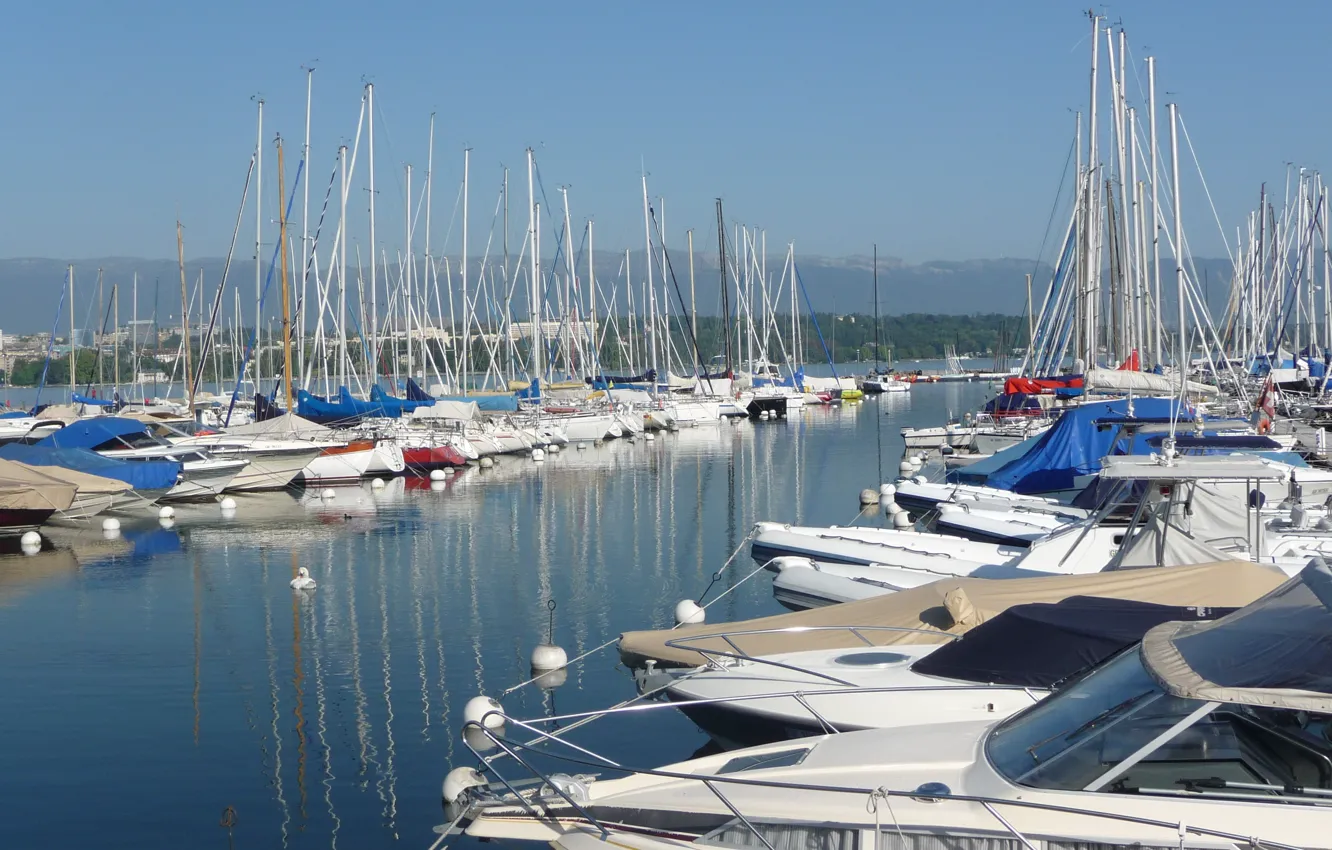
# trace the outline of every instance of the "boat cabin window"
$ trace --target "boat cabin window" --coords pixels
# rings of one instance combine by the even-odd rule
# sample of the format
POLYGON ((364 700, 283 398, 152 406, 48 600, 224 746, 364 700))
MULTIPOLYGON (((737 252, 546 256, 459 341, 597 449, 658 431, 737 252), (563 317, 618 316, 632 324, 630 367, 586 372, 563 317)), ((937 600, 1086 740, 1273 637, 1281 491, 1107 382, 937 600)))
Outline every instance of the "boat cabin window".
POLYGON ((1012 783, 1042 788, 1231 799, 1279 796, 1290 802, 1332 802, 1332 718, 1304 712, 1233 704, 1210 703, 1168 695, 1146 672, 1134 648, 996 729, 986 742, 986 752, 994 767, 1012 783))
POLYGON ((132 434, 127 434, 113 438, 93 447, 93 451, 109 451, 138 448, 155 447, 161 445, 157 439, 147 432, 132 434))

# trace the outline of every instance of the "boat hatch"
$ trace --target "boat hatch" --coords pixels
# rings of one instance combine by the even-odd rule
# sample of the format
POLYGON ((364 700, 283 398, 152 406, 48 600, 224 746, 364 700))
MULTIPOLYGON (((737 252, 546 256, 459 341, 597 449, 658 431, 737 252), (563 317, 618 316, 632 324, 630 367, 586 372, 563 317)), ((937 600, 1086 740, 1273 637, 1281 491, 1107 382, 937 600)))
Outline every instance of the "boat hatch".
POLYGON ((871 652, 852 652, 843 654, 834 658, 833 663, 844 666, 863 668, 872 667, 882 668, 911 661, 911 657, 901 653, 886 651, 873 651, 871 652))
POLYGON ((754 770, 768 769, 794 766, 800 764, 809 752, 810 748, 802 748, 740 756, 729 760, 716 771, 716 775, 724 775, 754 770))

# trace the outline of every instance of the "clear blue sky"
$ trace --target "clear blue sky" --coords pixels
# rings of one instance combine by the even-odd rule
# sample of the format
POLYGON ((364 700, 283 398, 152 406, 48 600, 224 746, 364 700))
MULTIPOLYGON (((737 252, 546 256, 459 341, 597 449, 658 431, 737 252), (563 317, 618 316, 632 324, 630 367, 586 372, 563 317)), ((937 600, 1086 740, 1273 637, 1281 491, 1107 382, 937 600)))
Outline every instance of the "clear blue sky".
MULTIPOLYGON (((402 167, 408 161, 424 172, 428 115, 437 112, 434 239, 444 241, 461 175, 462 148, 472 147, 473 254, 482 249, 504 162, 514 169, 515 218, 523 216, 523 150, 535 147, 548 193, 568 184, 575 219, 596 218, 599 248, 642 247, 639 164, 646 163, 653 195, 665 195, 668 238, 676 245, 685 226, 711 233, 715 195, 726 199, 728 217, 767 228, 770 246, 793 238, 804 254, 866 253, 876 239, 882 252, 913 260, 1034 255, 1072 136, 1074 109, 1086 108, 1089 24, 1078 3, 1035 2, 419 3, 320 2, 106 3, 18 3, 7 8, 0 67, 6 82, 0 156, 0 257, 174 256, 176 211, 185 220, 188 256, 224 254, 255 132, 253 95, 266 99, 265 136, 285 134, 291 179, 303 134, 305 63, 316 63, 311 196, 321 198, 338 144, 354 135, 363 77, 377 84, 381 242, 401 245, 402 167)), ((1232 229, 1255 201, 1260 180, 1282 181, 1285 161, 1324 166, 1331 122, 1324 103, 1332 72, 1326 51, 1332 5, 1232 2, 1122 2, 1099 9, 1127 26, 1137 68, 1149 51, 1158 56, 1161 99, 1179 101, 1225 225, 1232 229)), ((1194 253, 1222 253, 1219 237, 1195 185, 1184 206, 1194 253)), ((241 257, 252 256, 253 221, 243 228, 241 257)), ((274 170, 266 174, 265 203, 276 209, 274 170)))

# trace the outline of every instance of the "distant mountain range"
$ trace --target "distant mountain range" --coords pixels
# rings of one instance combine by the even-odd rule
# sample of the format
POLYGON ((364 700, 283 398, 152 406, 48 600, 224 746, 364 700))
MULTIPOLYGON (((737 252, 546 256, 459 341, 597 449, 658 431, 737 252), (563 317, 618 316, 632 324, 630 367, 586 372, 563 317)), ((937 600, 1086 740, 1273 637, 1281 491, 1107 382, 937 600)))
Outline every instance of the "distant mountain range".
MULTIPOLYGON (((51 329, 64 290, 67 264, 75 264, 75 326, 82 328, 100 325, 97 282, 100 268, 107 305, 113 283, 120 283, 120 318, 123 324, 132 317, 131 280, 138 273, 138 317, 149 319, 155 310, 163 325, 180 313, 180 275, 176 260, 112 257, 73 260, 38 258, 0 259, 0 292, 5 308, 0 314, 0 329, 8 333, 29 333, 51 329)), ((911 264, 895 258, 879 256, 879 303, 883 314, 932 313, 955 315, 985 313, 1022 314, 1025 304, 1025 275, 1031 272, 1037 305, 1052 273, 1049 265, 1021 259, 982 259, 911 264)), ((873 309, 871 257, 797 256, 797 265, 810 301, 816 310, 869 314, 873 309)), ((699 314, 720 314, 717 253, 695 252, 696 296, 699 314)), ((594 263, 604 298, 613 285, 620 294, 616 297, 617 313, 625 310, 623 253, 597 252, 594 263)), ((1224 259, 1196 259, 1198 271, 1209 284, 1209 300, 1215 313, 1224 307, 1231 265, 1224 259)), ((234 260, 228 285, 239 290, 243 313, 252 315, 255 296, 254 260, 234 260)), ((186 262, 186 276, 192 289, 202 270, 209 304, 225 266, 222 258, 199 258, 186 262)), ((683 251, 672 252, 669 259, 684 300, 689 302, 688 259, 683 251)), ((642 250, 629 253, 629 263, 635 282, 643 279, 645 268, 642 250)), ((770 255, 766 271, 775 282, 781 279, 784 257, 770 255)), ((1173 292, 1173 268, 1163 260, 1163 285, 1173 292)), ((514 302, 521 315, 527 309, 522 278, 514 302)), ((790 290, 785 288, 776 311, 790 312, 790 290)), ((280 282, 275 275, 268 298, 276 306, 280 282)), ((62 336, 69 326, 67 310, 59 322, 62 336)), ((390 267, 386 276, 397 281, 397 267, 390 267)), ((654 277, 660 279, 659 261, 653 268, 654 277)), ((235 296, 229 292, 224 303, 231 305, 235 296)), ((457 284, 456 258, 450 258, 457 284)), ((733 293, 734 275, 728 271, 733 293)), ((801 295, 799 309, 806 309, 801 295)))

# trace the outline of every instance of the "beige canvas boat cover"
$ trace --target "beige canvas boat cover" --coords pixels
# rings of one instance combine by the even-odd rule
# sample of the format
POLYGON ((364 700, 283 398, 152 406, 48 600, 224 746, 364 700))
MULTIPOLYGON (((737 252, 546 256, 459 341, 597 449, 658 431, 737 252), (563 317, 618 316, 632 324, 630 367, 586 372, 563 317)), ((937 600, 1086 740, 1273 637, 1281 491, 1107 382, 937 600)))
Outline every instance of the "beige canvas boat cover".
POLYGON ((87 495, 102 495, 123 493, 133 489, 132 485, 123 481, 56 466, 36 466, 13 461, 6 462, 22 468, 37 476, 41 476, 53 483, 73 485, 79 493, 87 495))
POLYGON ((1165 623, 1150 630, 1142 641, 1143 665, 1167 692, 1183 698, 1332 714, 1332 571, 1321 558, 1313 560, 1301 573, 1261 599, 1228 616, 1206 623, 1165 623))
POLYGON ((29 466, 6 460, 0 460, 0 510, 41 510, 50 509, 62 511, 69 509, 78 491, 74 485, 60 481, 29 466))
POLYGON ((786 652, 864 646, 864 641, 845 629, 740 635, 734 632, 805 627, 872 626, 900 631, 860 631, 866 640, 876 645, 941 642, 946 634, 961 634, 1015 605, 1040 602, 1051 603, 1073 596, 1096 596, 1179 606, 1242 607, 1279 586, 1287 577, 1277 569, 1242 561, 1225 561, 1195 565, 1076 575, 1057 575, 1003 580, 953 577, 915 588, 859 601, 731 623, 683 626, 669 630, 635 631, 622 633, 619 646, 623 661, 637 667, 650 658, 665 666, 696 666, 705 660, 694 648, 737 651, 719 637, 704 637, 725 632, 740 650, 754 656, 786 652), (698 636, 688 648, 665 645, 686 636, 698 636))

